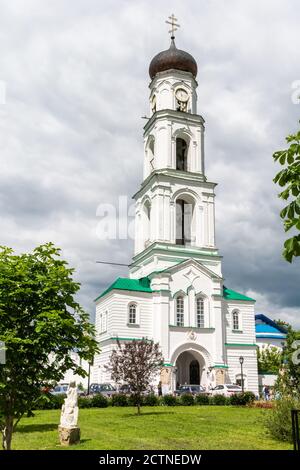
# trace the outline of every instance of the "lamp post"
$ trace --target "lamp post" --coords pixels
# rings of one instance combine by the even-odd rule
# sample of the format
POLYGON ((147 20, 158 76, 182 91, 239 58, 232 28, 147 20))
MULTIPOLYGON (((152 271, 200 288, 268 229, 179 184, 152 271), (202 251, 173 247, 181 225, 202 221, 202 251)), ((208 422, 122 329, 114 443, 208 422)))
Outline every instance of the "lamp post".
POLYGON ((88 382, 87 393, 89 396, 90 390, 90 378, 91 366, 95 365, 94 364, 94 359, 93 357, 92 361, 89 361, 88 366, 88 382))
POLYGON ((241 367, 241 378, 242 394, 244 391, 244 386, 243 373, 243 369, 244 357, 240 356, 239 360, 241 367))

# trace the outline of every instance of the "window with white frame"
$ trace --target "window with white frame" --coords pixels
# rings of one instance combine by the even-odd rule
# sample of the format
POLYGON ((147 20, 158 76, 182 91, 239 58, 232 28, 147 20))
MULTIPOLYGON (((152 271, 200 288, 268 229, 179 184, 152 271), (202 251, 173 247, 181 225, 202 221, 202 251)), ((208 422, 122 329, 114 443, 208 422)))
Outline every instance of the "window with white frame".
POLYGON ((240 325, 239 312, 236 310, 232 312, 232 329, 236 331, 240 329, 240 325))
POLYGON ((176 326, 184 327, 184 300, 182 296, 178 296, 176 300, 176 326))
POLYGON ((196 301, 196 326, 199 328, 204 328, 205 324, 204 307, 204 300, 202 297, 198 297, 196 301))
POLYGON ((136 324, 137 322, 137 308, 136 304, 130 304, 128 310, 128 323, 131 324, 136 324))
POLYGON ((107 330, 107 323, 108 315, 108 311, 106 310, 103 316, 103 332, 106 332, 107 330))

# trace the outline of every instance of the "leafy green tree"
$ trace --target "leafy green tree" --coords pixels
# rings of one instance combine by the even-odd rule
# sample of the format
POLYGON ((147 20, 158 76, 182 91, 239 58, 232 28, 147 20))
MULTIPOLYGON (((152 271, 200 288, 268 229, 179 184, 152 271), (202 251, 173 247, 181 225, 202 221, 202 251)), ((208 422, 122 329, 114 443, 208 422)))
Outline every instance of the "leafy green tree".
POLYGON ((282 395, 286 396, 297 397, 300 401, 300 332, 295 330, 289 325, 287 331, 286 343, 283 349, 283 367, 278 379, 277 387, 282 395))
POLYGON ((32 253, 16 255, 11 248, 0 247, 0 341, 5 342, 6 354, 6 362, 0 366, 0 428, 2 432, 2 444, 4 449, 10 450, 13 432, 24 413, 29 413, 38 400, 42 398, 42 388, 51 386, 62 378, 68 369, 73 369, 75 373, 85 377, 85 372, 71 357, 70 352, 75 348, 81 358, 91 361, 98 349, 94 336, 94 328, 86 314, 74 298, 80 287, 72 278, 74 270, 68 267, 66 261, 60 259, 60 250, 50 243, 35 248, 32 253))
POLYGON ((161 353, 159 344, 145 338, 139 340, 133 340, 122 345, 118 340, 117 345, 117 349, 112 352, 110 360, 110 365, 108 368, 111 372, 111 376, 113 380, 118 383, 122 382, 128 385, 131 391, 133 400, 137 407, 137 413, 140 414, 140 409, 142 402, 142 393, 150 390, 150 385, 155 376, 160 370, 163 364, 163 357, 161 353))
POLYGON ((279 162, 284 168, 274 177, 274 182, 280 184, 278 185, 285 189, 279 193, 279 197, 285 201, 289 200, 289 203, 281 210, 280 215, 284 222, 284 228, 286 232, 293 228, 296 232, 293 236, 287 239, 284 244, 283 256, 288 262, 292 262, 294 257, 300 256, 300 234, 296 231, 300 231, 300 129, 297 133, 288 136, 286 140, 289 145, 287 149, 276 151, 273 155, 274 160, 279 162))
POLYGON ((257 349, 258 369, 259 373, 266 372, 271 372, 277 374, 279 369, 282 365, 282 361, 283 357, 281 349, 273 346, 266 346, 268 347, 259 348, 257 349))

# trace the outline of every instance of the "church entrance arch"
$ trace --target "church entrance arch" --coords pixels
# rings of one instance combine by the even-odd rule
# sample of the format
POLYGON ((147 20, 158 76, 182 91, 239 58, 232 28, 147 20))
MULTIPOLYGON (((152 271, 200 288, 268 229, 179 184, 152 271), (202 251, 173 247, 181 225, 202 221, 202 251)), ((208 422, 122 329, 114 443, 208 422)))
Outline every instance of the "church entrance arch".
POLYGON ((210 362, 208 353, 204 349, 202 352, 201 347, 195 345, 187 345, 185 349, 183 345, 173 354, 174 374, 174 382, 173 387, 175 390, 178 386, 187 384, 196 385, 202 385, 206 388, 208 379, 207 375, 210 362))

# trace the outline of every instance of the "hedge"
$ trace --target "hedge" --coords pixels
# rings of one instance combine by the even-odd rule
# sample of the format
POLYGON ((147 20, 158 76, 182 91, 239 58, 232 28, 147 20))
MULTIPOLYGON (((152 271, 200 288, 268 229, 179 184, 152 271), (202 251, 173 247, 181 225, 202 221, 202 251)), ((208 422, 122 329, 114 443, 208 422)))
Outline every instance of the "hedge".
MULTIPOLYGON (((245 392, 232 395, 230 398, 223 395, 218 395, 210 396, 206 394, 201 394, 194 396, 190 394, 184 394, 179 397, 169 394, 159 397, 153 394, 150 394, 142 397, 142 406, 156 406, 160 405, 167 406, 177 406, 210 405, 223 406, 227 405, 240 406, 244 406, 248 405, 259 406, 256 401, 254 405, 255 395, 251 392, 245 392)), ((83 396, 78 397, 78 404, 79 408, 104 408, 108 406, 124 407, 129 406, 136 406, 136 398, 134 395, 128 396, 121 394, 115 394, 110 399, 100 394, 95 395, 87 397, 83 396)), ((61 409, 66 397, 65 394, 54 395, 48 394, 43 394, 32 409, 34 410, 41 409, 47 410, 54 409, 61 409)), ((268 407, 272 406, 268 401, 268 407)))

